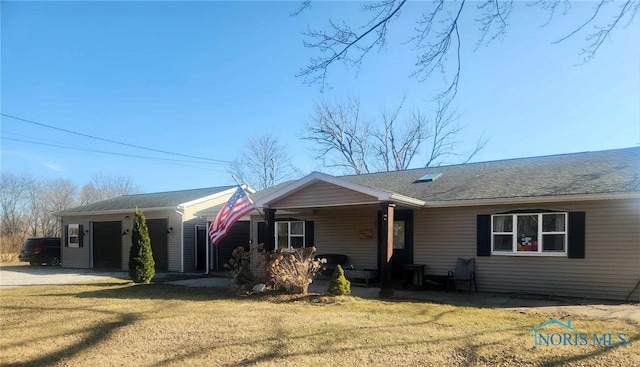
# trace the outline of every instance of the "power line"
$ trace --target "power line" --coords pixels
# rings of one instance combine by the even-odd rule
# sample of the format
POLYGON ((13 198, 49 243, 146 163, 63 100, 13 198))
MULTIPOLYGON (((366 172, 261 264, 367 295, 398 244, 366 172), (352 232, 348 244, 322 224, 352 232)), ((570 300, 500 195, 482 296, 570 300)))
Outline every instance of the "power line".
POLYGON ((194 161, 175 159, 155 157, 134 155, 130 154, 121 153, 96 150, 86 148, 66 146, 62 145, 39 142, 13 138, 6 137, 2 136, 1 139, 21 142, 39 145, 55 147, 73 150, 77 150, 96 153, 107 154, 129 157, 156 160, 172 162, 191 163, 202 164, 223 164, 219 162, 208 162, 194 161))
POLYGON ((9 115, 4 113, 0 113, 2 116, 24 122, 48 128, 60 131, 93 139, 107 142, 140 149, 156 152, 173 155, 196 159, 209 161, 228 164, 233 162, 228 161, 190 155, 178 153, 136 145, 90 135, 53 126, 29 120, 15 116, 9 115))

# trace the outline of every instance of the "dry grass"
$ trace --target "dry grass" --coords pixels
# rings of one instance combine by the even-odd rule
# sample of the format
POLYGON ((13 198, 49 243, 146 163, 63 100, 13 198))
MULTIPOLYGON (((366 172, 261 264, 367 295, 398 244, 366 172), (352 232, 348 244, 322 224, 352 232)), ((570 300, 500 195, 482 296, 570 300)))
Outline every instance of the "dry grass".
POLYGON ((566 346, 533 348, 531 328, 559 315, 525 314, 509 310, 462 307, 424 302, 367 300, 350 297, 337 298, 315 295, 304 297, 269 295, 233 296, 219 290, 181 287, 162 284, 136 286, 115 280, 113 283, 18 288, 2 290, 1 309, 0 366, 176 366, 191 365, 239 366, 322 365, 367 366, 493 366, 610 365, 625 366, 640 365, 640 333, 637 323, 621 320, 597 320, 571 317, 572 325, 581 332, 595 333, 614 332, 626 333, 631 343, 618 347, 566 346))
POLYGON ((0 262, 5 263, 14 263, 18 262, 18 257, 20 253, 21 248, 24 242, 29 236, 20 234, 15 234, 13 235, 4 235, 0 236, 0 262))

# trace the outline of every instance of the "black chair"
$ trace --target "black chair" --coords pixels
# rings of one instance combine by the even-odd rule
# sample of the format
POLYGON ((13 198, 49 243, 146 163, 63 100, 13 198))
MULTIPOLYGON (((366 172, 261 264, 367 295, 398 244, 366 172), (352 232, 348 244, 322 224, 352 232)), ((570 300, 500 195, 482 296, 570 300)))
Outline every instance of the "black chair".
POLYGON ((477 287, 475 273, 475 257, 467 260, 460 258, 458 258, 456 265, 455 270, 449 270, 448 275, 447 288, 455 290, 456 288, 456 281, 469 281, 469 292, 471 292, 472 284, 477 293, 477 287))

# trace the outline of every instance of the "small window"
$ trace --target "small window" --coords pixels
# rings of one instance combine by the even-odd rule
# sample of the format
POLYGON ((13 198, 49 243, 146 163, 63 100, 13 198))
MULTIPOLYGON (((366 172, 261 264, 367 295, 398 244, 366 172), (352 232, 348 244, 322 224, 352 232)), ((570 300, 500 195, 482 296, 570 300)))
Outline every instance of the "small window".
POLYGON ((405 249, 405 220, 398 220, 394 221, 393 230, 393 249, 405 249))
POLYGON ((519 213, 517 214, 502 214, 492 216, 492 253, 497 254, 547 255, 563 255, 567 253, 567 213, 519 213))
POLYGON ((79 224, 69 224, 68 227, 68 234, 67 239, 68 247, 80 247, 79 244, 80 244, 79 237, 79 228, 80 228, 79 224))
POLYGON ((442 173, 427 173, 415 181, 415 183, 420 182, 430 182, 435 180, 441 176, 442 176, 442 173))
POLYGON ((292 221, 288 222, 276 222, 276 242, 279 248, 284 249, 297 248, 301 248, 305 247, 305 228, 304 221, 292 221))

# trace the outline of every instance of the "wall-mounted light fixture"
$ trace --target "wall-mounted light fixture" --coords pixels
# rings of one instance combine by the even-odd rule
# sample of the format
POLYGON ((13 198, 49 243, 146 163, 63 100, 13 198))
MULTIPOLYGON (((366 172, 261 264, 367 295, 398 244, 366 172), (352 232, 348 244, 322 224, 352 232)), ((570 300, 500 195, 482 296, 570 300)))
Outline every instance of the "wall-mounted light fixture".
POLYGON ((130 216, 128 215, 127 214, 124 218, 124 220, 130 220, 130 216))
POLYGON ((89 233, 89 229, 84 229, 83 231, 84 235, 87 235, 89 233))
POLYGON ((126 229, 122 234, 123 236, 128 234, 130 231, 130 229, 126 229))
POLYGON ((167 229, 167 233, 172 233, 173 231, 173 227, 168 227, 167 229))

